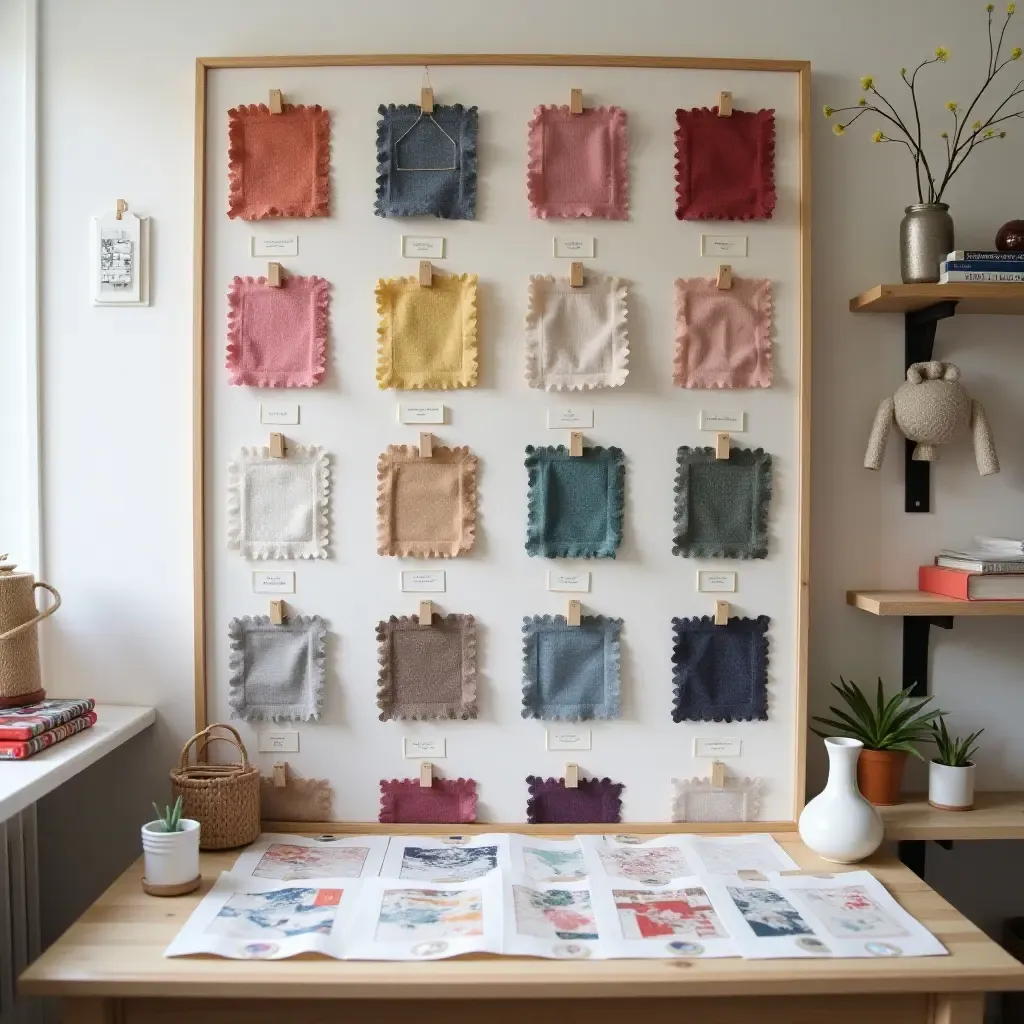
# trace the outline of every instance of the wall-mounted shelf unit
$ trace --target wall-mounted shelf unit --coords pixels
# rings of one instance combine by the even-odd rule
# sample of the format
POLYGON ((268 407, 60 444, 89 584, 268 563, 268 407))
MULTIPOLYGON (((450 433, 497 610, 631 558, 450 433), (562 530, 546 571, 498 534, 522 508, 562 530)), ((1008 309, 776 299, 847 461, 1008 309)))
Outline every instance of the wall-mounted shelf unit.
POLYGON ((1008 792, 981 792, 975 794, 975 807, 968 811, 944 811, 931 807, 923 794, 909 795, 904 802, 894 806, 877 808, 885 823, 886 839, 902 842, 931 840, 945 841, 1007 839, 1024 839, 1024 793, 1008 792))

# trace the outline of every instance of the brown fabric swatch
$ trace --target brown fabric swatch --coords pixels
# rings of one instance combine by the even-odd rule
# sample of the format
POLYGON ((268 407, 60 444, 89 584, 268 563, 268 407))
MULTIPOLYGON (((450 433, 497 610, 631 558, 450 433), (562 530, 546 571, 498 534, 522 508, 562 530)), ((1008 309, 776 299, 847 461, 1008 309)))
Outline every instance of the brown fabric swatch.
POLYGON ((390 446, 378 459, 377 511, 378 515, 378 555, 406 557, 454 557, 472 549, 475 540, 477 459, 467 447, 434 447, 431 457, 421 458, 416 446, 390 446))
POLYGON ((430 625, 420 626, 418 616, 391 617, 378 623, 377 631, 379 671, 377 703, 380 710, 379 719, 473 719, 477 718, 476 647, 474 616, 452 614, 445 616, 434 613, 430 625))
POLYGON ((328 779, 306 779, 295 776, 290 767, 286 765, 286 785, 282 787, 275 786, 273 777, 260 777, 260 804, 261 818, 266 821, 298 821, 323 822, 332 820, 333 790, 328 779))

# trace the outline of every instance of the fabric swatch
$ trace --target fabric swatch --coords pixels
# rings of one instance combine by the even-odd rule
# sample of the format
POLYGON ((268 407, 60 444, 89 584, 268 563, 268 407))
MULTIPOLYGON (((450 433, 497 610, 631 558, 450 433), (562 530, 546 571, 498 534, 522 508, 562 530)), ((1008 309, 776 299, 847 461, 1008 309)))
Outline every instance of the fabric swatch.
POLYGON ((306 779, 297 776, 290 764, 285 762, 286 781, 284 786, 277 786, 273 777, 260 776, 260 816, 263 821, 288 821, 329 822, 333 816, 333 789, 328 779, 306 779))
POLYGON ((228 549, 238 551, 243 557, 262 559, 326 558, 328 554, 329 528, 328 512, 330 479, 329 460, 322 447, 289 444, 284 458, 271 458, 268 447, 243 447, 238 458, 230 462, 228 468, 228 549))
POLYGON ((581 616, 580 627, 569 626, 565 617, 545 615, 523 618, 523 702, 522 717, 549 720, 613 719, 620 717, 620 641, 622 620, 597 616, 581 616))
POLYGON ((673 383, 679 388, 738 388, 771 387, 773 379, 773 353, 771 340, 772 310, 771 286, 767 279, 733 277, 730 289, 718 289, 715 278, 676 279, 674 287, 676 320, 673 383))
POLYGON ((625 383, 629 353, 627 329, 627 285, 623 279, 596 273, 586 273, 582 287, 572 288, 567 279, 548 276, 530 276, 526 327, 526 378, 530 387, 552 390, 581 390, 588 388, 620 386, 625 383))
POLYGON ((528 776, 526 780, 529 792, 527 807, 527 822, 531 824, 556 823, 617 823, 621 821, 621 795, 624 785, 620 783, 614 783, 609 779, 579 779, 577 788, 567 788, 563 779, 528 776))
POLYGON ((677 451, 673 553, 685 557, 759 559, 767 557, 768 535, 768 515, 772 489, 772 457, 761 449, 730 448, 729 459, 716 459, 714 447, 692 448, 683 445, 677 451))
POLYGON ((268 616, 244 617, 229 622, 229 700, 233 717, 251 721, 314 720, 321 718, 326 656, 326 624, 320 616, 295 616, 282 625, 272 625, 268 616))
POLYGON ((472 823, 476 821, 477 797, 475 780, 462 778, 451 780, 434 778, 431 787, 421 787, 418 779, 392 780, 380 780, 381 798, 379 818, 380 823, 438 823, 453 824, 472 823))
POLYGON ((474 219, 477 194, 477 140, 478 114, 476 105, 467 108, 460 104, 435 106, 433 114, 422 114, 419 105, 380 105, 377 138, 377 186, 375 212, 378 217, 433 216, 449 219, 474 219))
POLYGON ((730 617, 726 625, 716 626, 712 616, 673 619, 673 721, 742 721, 767 720, 768 644, 767 632, 770 622, 768 615, 752 618, 730 617))
POLYGON ((300 217, 329 216, 330 145, 330 115, 319 106, 282 104, 282 114, 271 114, 266 104, 239 106, 228 111, 229 129, 229 218, 252 220, 275 217, 300 217))
POLYGON ((729 117, 719 117, 717 108, 676 109, 676 218, 682 220, 737 220, 770 219, 776 203, 774 172, 775 150, 775 110, 735 111, 729 117))
POLYGON ((456 557, 472 549, 475 541, 477 457, 466 447, 433 447, 431 457, 421 459, 417 446, 390 446, 379 458, 377 465, 377 554, 404 557, 456 557))
POLYGON ((529 555, 553 558, 614 558, 621 542, 624 505, 624 456, 620 448, 584 447, 582 457, 571 457, 566 446, 550 447, 527 446, 525 464, 528 471, 529 490, 526 551, 529 555))
POLYGON ((476 386, 477 380, 477 275, 446 275, 435 272, 431 287, 420 286, 416 277, 379 280, 375 293, 379 318, 377 380, 379 389, 444 389, 476 386))
POLYGON ((266 278, 236 277, 228 292, 228 339, 226 363, 230 384, 258 387, 310 387, 319 383, 325 374, 330 283, 319 277, 286 276, 279 287, 268 286, 266 278))
POLYGON ((476 644, 475 619, 470 615, 451 614, 444 616, 434 612, 430 624, 420 625, 418 616, 391 617, 376 626, 379 666, 377 704, 380 711, 379 720, 475 719, 477 715, 476 644))
POLYGON ((714 787, 708 777, 672 780, 674 791, 672 810, 672 822, 739 822, 756 820, 760 813, 762 782, 761 778, 747 778, 727 779, 723 787, 714 787))
POLYGON ((531 217, 590 217, 623 220, 628 218, 628 176, 625 111, 618 107, 588 107, 579 115, 571 114, 568 106, 537 106, 528 127, 528 155, 527 188, 531 217))

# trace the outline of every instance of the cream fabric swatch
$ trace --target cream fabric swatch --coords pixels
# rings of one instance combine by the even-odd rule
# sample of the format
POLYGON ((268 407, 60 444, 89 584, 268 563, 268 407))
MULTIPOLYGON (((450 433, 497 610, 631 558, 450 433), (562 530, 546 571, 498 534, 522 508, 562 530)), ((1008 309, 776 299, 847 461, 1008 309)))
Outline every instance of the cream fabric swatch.
POLYGON ((526 378, 530 387, 552 390, 582 390, 587 388, 614 387, 624 384, 628 371, 629 346, 627 332, 627 286, 624 279, 587 271, 582 287, 572 288, 567 279, 535 275, 530 277, 526 335, 526 378))
POLYGON ((328 536, 329 469, 328 458, 321 446, 289 445, 284 458, 271 458, 268 447, 242 447, 238 458, 228 464, 228 548, 247 558, 262 559, 327 558, 328 536))

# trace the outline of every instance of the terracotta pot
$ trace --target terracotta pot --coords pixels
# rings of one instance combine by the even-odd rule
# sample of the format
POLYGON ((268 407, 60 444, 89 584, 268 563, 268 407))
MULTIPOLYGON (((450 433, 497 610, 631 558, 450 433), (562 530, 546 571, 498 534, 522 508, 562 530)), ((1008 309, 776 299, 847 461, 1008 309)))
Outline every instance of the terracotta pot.
POLYGON ((857 768, 858 786, 863 796, 873 804, 884 806, 900 803, 902 780, 907 756, 906 752, 863 749, 860 753, 857 768))

